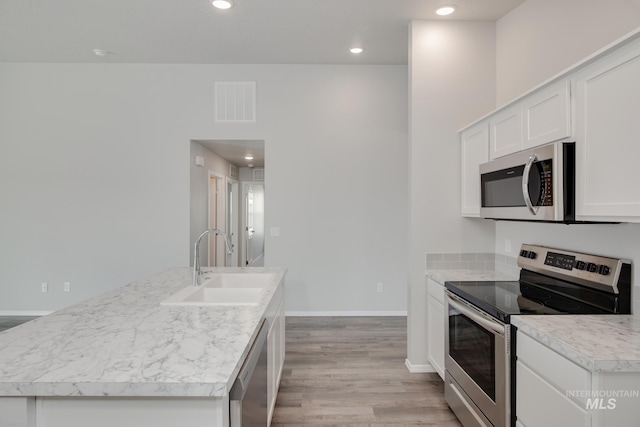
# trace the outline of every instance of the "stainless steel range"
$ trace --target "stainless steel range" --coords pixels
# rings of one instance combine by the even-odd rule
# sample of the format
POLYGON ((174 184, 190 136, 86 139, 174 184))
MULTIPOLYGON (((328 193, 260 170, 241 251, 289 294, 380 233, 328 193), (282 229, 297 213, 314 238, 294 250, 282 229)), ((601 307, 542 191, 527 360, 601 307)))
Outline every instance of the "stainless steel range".
POLYGON ((465 427, 474 426, 505 427, 515 425, 515 391, 513 374, 515 361, 515 334, 510 323, 510 315, 579 314, 629 314, 631 310, 631 265, 630 261, 532 245, 523 244, 518 259, 518 264, 521 268, 519 281, 507 281, 445 282, 446 289, 445 378, 445 399, 465 427))

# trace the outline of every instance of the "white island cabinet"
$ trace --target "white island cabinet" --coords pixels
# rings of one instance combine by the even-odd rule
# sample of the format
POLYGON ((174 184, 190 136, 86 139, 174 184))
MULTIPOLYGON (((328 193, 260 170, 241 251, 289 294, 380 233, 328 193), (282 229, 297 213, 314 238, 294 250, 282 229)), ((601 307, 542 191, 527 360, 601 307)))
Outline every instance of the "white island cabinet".
POLYGON ((272 413, 284 359, 284 338, 283 283, 286 270, 277 268, 228 268, 202 269, 212 273, 263 273, 269 276, 256 305, 168 306, 159 303, 191 282, 191 269, 175 268, 0 333, 0 427, 176 427, 229 427, 229 393, 263 322, 268 321, 267 352, 268 366, 265 402, 269 402, 269 418, 272 413))
POLYGON ((640 347, 636 344, 640 338, 640 318, 630 315, 569 315, 565 316, 514 316, 511 321, 518 329, 516 340, 516 407, 517 427, 610 427, 636 427, 640 418, 640 347))
POLYGON ((267 396, 268 418, 270 424, 275 406, 276 400, 284 363, 285 347, 285 323, 284 300, 283 295, 285 290, 281 288, 274 296, 267 316, 267 320, 269 324, 269 329, 267 341, 268 352, 267 389, 267 396))

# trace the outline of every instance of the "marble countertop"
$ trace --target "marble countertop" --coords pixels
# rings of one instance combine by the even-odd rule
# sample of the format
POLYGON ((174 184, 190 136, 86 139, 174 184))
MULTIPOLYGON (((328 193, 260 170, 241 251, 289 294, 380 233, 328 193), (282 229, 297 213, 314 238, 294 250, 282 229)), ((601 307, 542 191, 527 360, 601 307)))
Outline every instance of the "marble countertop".
POLYGON ((494 271, 459 270, 426 270, 426 276, 443 285, 447 281, 483 281, 504 280, 508 281, 513 280, 517 280, 517 277, 511 276, 500 272, 494 271))
POLYGON ((531 316, 511 316, 511 323, 524 333, 592 372, 640 372, 640 316, 634 315, 565 315, 531 316))
POLYGON ((161 306, 160 302, 180 289, 190 284, 192 270, 188 268, 171 269, 0 333, 0 396, 226 396, 247 354, 273 296, 280 286, 286 270, 278 268, 202 268, 208 272, 233 272, 274 273, 258 306, 223 306, 205 307, 183 306, 161 306))

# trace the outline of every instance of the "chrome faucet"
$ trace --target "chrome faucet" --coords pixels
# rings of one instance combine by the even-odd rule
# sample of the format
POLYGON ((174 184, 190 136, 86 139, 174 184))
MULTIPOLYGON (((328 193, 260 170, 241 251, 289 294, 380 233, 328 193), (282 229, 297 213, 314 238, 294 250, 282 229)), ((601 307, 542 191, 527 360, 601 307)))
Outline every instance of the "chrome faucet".
POLYGON ((200 286, 199 277, 201 274, 200 262, 199 257, 199 249, 200 243, 203 238, 210 233, 214 233, 223 237, 228 255, 232 253, 232 245, 227 235, 223 231, 213 228, 215 229, 208 229, 201 233, 196 240, 194 246, 194 260, 193 269, 192 286, 200 286))

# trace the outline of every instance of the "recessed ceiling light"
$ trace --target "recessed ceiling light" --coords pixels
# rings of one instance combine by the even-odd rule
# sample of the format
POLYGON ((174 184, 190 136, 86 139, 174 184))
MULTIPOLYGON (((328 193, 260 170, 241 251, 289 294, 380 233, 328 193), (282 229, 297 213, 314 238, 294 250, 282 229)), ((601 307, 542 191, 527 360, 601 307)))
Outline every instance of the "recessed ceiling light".
POLYGON ((247 155, 243 158, 246 160, 252 160, 255 158, 251 155, 247 155))
POLYGON ((228 9, 232 7, 234 3, 230 0, 211 0, 212 5, 217 8, 220 9, 228 9))
POLYGON ((445 5, 440 7, 436 10, 436 14, 443 16, 449 15, 455 12, 456 8, 455 6, 451 5, 445 5))
POLYGON ((355 47, 350 49, 350 52, 354 54, 359 54, 363 52, 364 50, 364 49, 359 47, 355 47))
POLYGON ((106 50, 102 49, 93 49, 93 52, 96 56, 103 57, 107 56, 110 52, 106 50))

